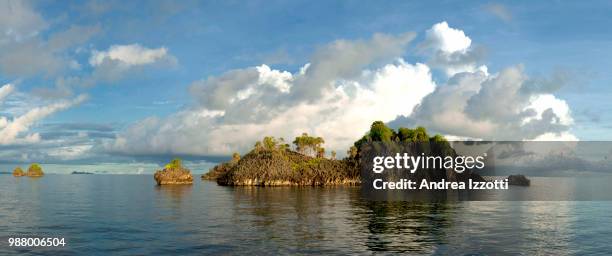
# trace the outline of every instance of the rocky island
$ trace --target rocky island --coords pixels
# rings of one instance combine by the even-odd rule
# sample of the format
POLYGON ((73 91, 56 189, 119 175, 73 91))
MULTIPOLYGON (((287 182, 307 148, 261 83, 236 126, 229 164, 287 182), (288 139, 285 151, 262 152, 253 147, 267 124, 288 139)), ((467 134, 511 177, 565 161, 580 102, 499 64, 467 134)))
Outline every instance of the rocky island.
POLYGON ((23 171, 21 167, 16 167, 13 171, 13 176, 18 177, 25 176, 25 172, 23 171))
POLYGON ((190 170, 182 166, 181 159, 175 158, 161 170, 155 171, 154 178, 158 185, 169 185, 192 184, 193 182, 193 177, 190 170))
POLYGON ((44 173, 42 169, 39 164, 35 163, 34 163, 30 165, 26 174, 26 176, 33 177, 40 177, 44 175, 44 173))
MULTIPOLYGON (((437 150, 433 153, 440 155, 456 155, 455 151, 451 148, 445 138, 440 135, 429 137, 423 126, 415 129, 401 128, 396 131, 388 127, 382 121, 376 121, 372 125, 370 130, 347 151, 347 156, 340 160, 336 160, 336 153, 332 151, 329 158, 325 156, 324 139, 320 137, 312 137, 305 133, 293 140, 294 149, 281 138, 267 137, 255 144, 253 149, 241 158, 238 153, 234 153, 232 158, 229 162, 218 164, 200 178, 207 180, 216 180, 219 185, 240 186, 308 186, 331 185, 357 185, 361 183, 360 170, 360 161, 367 152, 371 142, 378 142, 395 145, 405 145, 414 142, 428 145, 428 150, 437 150)), ((453 171, 441 170, 427 170, 418 174, 420 178, 436 181, 444 179, 452 181, 466 180, 485 181, 480 175, 470 172, 459 174, 453 171)), ((422 153, 418 149, 412 153, 418 155, 422 153)))
POLYGON ((292 151, 282 138, 277 140, 273 137, 266 137, 261 141, 256 143, 253 149, 242 158, 236 153, 230 162, 215 166, 209 173, 202 175, 204 179, 216 178, 217 183, 221 185, 242 186, 305 186, 328 185, 352 185, 359 184, 359 170, 347 160, 328 159, 324 157, 324 149, 320 146, 323 142, 321 137, 316 138, 304 134, 293 142, 297 145, 297 151, 292 151))

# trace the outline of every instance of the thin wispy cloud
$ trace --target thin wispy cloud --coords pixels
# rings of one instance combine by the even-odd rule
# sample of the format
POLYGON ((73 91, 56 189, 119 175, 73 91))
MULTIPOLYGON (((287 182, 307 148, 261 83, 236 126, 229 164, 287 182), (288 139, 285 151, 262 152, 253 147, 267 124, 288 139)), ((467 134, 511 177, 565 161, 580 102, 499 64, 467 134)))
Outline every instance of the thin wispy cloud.
POLYGON ((484 6, 484 9, 491 14, 498 18, 507 23, 511 22, 513 20, 513 16, 509 9, 504 4, 498 3, 491 3, 484 6))

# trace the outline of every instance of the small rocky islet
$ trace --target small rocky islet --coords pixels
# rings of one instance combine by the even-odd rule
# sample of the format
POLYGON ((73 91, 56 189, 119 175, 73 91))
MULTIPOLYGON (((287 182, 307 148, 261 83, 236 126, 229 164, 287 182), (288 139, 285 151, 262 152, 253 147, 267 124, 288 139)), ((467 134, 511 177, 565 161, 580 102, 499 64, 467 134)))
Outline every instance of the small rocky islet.
POLYGON ((18 177, 26 176, 31 177, 40 177, 44 176, 44 173, 41 166, 35 163, 30 165, 27 171, 25 173, 21 167, 16 167, 13 171, 13 176, 18 177))
POLYGON ((184 167, 181 160, 177 158, 175 158, 161 170, 155 171, 154 178, 158 185, 178 185, 193 184, 193 177, 190 170, 184 167))
POLYGON ((25 176, 25 172, 23 171, 21 167, 16 167, 13 171, 13 176, 18 177, 25 176))

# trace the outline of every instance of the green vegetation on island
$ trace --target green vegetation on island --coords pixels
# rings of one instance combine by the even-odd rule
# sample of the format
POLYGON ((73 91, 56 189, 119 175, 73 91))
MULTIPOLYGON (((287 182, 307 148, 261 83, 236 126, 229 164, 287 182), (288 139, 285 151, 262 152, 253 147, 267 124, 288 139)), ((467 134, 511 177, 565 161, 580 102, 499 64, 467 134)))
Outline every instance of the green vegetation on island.
POLYGON ((444 144, 448 145, 448 143, 444 136, 437 134, 432 137, 429 136, 425 128, 420 126, 414 129, 412 129, 401 127, 396 131, 388 127, 381 121, 375 121, 371 126, 371 130, 354 144, 357 149, 367 142, 384 142, 389 143, 393 142, 408 143, 412 142, 421 143, 432 142, 443 145, 444 144))
POLYGON ((154 178, 158 185, 168 185, 189 184, 193 184, 193 177, 190 170, 186 168, 182 165, 182 161, 178 158, 175 158, 169 163, 165 165, 164 169, 156 171, 154 175, 154 178))
MULTIPOLYGON (((425 128, 420 126, 413 129, 401 127, 396 131, 386 125, 381 121, 375 121, 371 126, 370 131, 360 139, 354 143, 348 153, 351 158, 358 163, 361 158, 368 159, 378 155, 383 151, 389 154, 402 152, 411 155, 416 156, 424 154, 428 156, 455 157, 458 155, 444 136, 437 134, 431 137, 425 128)), ((406 173, 401 171, 394 173, 390 169, 386 173, 387 177, 408 178, 412 180, 420 180, 425 179, 429 181, 466 181, 469 179, 476 181, 485 181, 481 176, 469 170, 459 173, 440 166, 435 168, 423 169, 414 173, 406 173)), ((362 177, 363 180, 368 180, 373 177, 362 177)))

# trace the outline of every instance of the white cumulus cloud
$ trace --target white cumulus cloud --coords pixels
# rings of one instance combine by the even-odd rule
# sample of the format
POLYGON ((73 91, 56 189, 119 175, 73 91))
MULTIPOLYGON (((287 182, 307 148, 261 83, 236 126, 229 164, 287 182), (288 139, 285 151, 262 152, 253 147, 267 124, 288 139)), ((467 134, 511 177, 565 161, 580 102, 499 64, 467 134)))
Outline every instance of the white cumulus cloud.
POLYGON ((482 71, 486 73, 488 71, 486 66, 477 64, 484 56, 484 50, 480 48, 476 48, 472 47, 472 41, 469 37, 465 35, 464 31, 450 27, 447 22, 443 21, 432 26, 426 33, 426 37, 425 41, 421 46, 427 50, 430 56, 430 60, 428 64, 434 67, 443 69, 449 77, 462 72, 469 72, 482 71))
POLYGON ((404 124, 422 125, 434 131, 455 136, 475 138, 490 140, 529 140, 547 138, 554 136, 561 138, 573 138, 569 131, 573 121, 569 107, 565 101, 556 97, 552 94, 539 92, 527 89, 532 85, 532 81, 525 73, 520 65, 507 68, 496 74, 490 75, 480 71, 456 74, 447 83, 425 97, 422 102, 415 110, 414 114, 394 121, 398 125, 404 124), (539 137, 545 134, 550 134, 545 137, 539 137))
POLYGON ((447 53, 464 52, 470 47, 472 41, 469 37, 465 35, 464 31, 457 29, 451 28, 445 20, 432 26, 426 33, 426 40, 431 44, 430 47, 440 50, 447 53))
POLYGON ((546 110, 551 109, 557 118, 557 119, 553 121, 563 125, 571 125, 574 123, 569 106, 565 101, 557 98, 551 94, 537 94, 531 98, 529 106, 526 107, 526 110, 533 109, 536 113, 536 115, 525 118, 523 121, 525 123, 535 119, 541 119, 543 114, 546 110))

